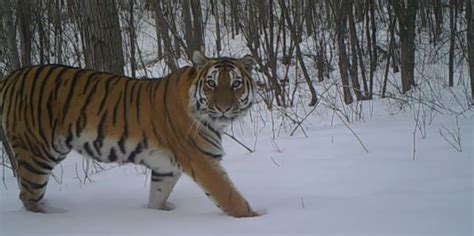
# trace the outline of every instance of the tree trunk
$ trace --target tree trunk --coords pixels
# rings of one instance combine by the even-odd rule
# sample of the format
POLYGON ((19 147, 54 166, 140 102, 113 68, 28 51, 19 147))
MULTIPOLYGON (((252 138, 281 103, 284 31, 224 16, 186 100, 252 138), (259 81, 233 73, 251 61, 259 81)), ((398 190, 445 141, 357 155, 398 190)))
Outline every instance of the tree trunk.
POLYGON ((376 32, 377 32, 375 16, 375 0, 369 0, 370 2, 370 8, 369 6, 370 12, 371 34, 371 40, 367 39, 368 42, 372 42, 370 44, 370 48, 369 53, 371 50, 371 54, 369 55, 370 61, 369 82, 369 89, 368 94, 366 94, 369 99, 372 99, 373 93, 373 86, 374 72, 376 71, 377 63, 377 49, 376 32))
POLYGON ((191 5, 190 3, 193 20, 193 30, 194 34, 193 41, 193 45, 190 58, 192 58, 192 53, 196 50, 205 51, 205 44, 203 32, 204 30, 202 23, 203 22, 201 6, 201 2, 198 0, 191 0, 191 5))
POLYGON ((31 26, 32 28, 32 20, 31 22, 32 14, 32 3, 27 0, 18 0, 17 5, 17 17, 19 22, 18 24, 20 35, 21 63, 22 67, 31 65, 31 56, 32 40, 33 36, 31 26))
POLYGON ((55 11, 54 20, 54 26, 55 46, 56 62, 60 64, 64 63, 63 62, 63 53, 62 49, 63 35, 62 20, 61 13, 63 5, 63 1, 59 0, 54 1, 54 13, 55 11))
POLYGON ((136 60, 135 56, 136 52, 135 46, 136 38, 135 26, 134 21, 134 1, 136 0, 129 0, 129 20, 128 25, 130 49, 130 59, 131 75, 134 79, 136 76, 136 60))
POLYGON ((454 0, 449 0, 449 14, 450 34, 450 39, 449 37, 450 42, 449 47, 448 76, 448 85, 449 87, 453 87, 454 81, 454 57, 455 43, 456 37, 455 39, 456 28, 456 24, 455 13, 454 9, 456 6, 456 1, 454 0))
POLYGON ((415 85, 414 78, 415 45, 415 29, 416 23, 417 1, 408 1, 406 7, 403 1, 391 0, 395 13, 399 23, 399 33, 401 48, 401 71, 402 89, 402 93, 405 93, 411 89, 412 85, 415 85))
POLYGON ((9 58, 11 62, 12 69, 14 70, 20 68, 20 62, 16 41, 16 30, 13 21, 13 17, 11 1, 9 0, 0 0, 1 5, 4 12, 4 16, 6 33, 7 37, 8 53, 9 58))
POLYGON ((219 5, 219 1, 215 0, 212 1, 213 7, 213 13, 215 21, 216 33, 216 44, 217 56, 219 56, 222 49, 221 42, 220 22, 219 10, 218 5, 219 5))
POLYGON ((159 34, 164 45, 163 50, 164 48, 164 52, 165 60, 167 65, 171 71, 176 71, 177 69, 177 63, 175 58, 175 54, 172 45, 171 38, 169 34, 169 27, 163 14, 163 12, 160 0, 155 0, 154 2, 153 0, 153 5, 155 12, 155 19, 156 29, 159 34))
MULTIPOLYGON (((353 90, 357 100, 359 101, 363 99, 362 93, 359 80, 358 71, 358 67, 359 63, 358 58, 358 40, 356 31, 355 26, 355 21, 353 11, 353 1, 349 1, 348 6, 349 4, 348 16, 350 39, 351 56, 352 62, 349 68, 352 85, 353 90)), ((361 72, 364 72, 365 68, 361 68, 361 72)), ((360 62, 362 63, 362 59, 360 62)))
POLYGON ((351 104, 353 101, 352 95, 350 90, 349 79, 348 70, 349 72, 349 61, 348 56, 346 50, 346 45, 345 41, 347 28, 346 26, 347 22, 347 14, 348 10, 346 5, 343 0, 338 0, 340 1, 335 1, 334 13, 337 24, 336 23, 337 35, 337 44, 339 55, 339 62, 338 62, 343 89, 343 93, 344 99, 345 104, 351 104))
POLYGON ((122 45, 122 38, 117 8, 114 0, 84 0, 81 7, 84 13, 82 21, 82 34, 85 48, 84 49, 84 54, 87 68, 124 75, 124 59, 122 45))
POLYGON ((467 3, 466 17, 468 25, 467 35, 468 39, 468 53, 469 63, 470 73, 471 93, 471 104, 473 104, 474 106, 474 18, 472 15, 472 11, 474 8, 474 0, 468 0, 467 3))
POLYGON ((311 98, 308 106, 315 106, 318 100, 317 96, 316 91, 310 77, 305 64, 303 58, 299 44, 301 40, 300 41, 301 32, 297 32, 296 29, 301 30, 302 28, 294 22, 291 21, 288 9, 285 4, 284 0, 280 0, 280 6, 285 14, 286 21, 288 25, 290 30, 291 36, 295 42, 297 60, 298 60, 304 75, 305 82, 307 83, 310 92, 311 98))
POLYGON ((433 3, 433 9, 435 17, 435 21, 434 38, 434 42, 432 43, 436 44, 438 42, 442 32, 443 20, 443 12, 442 7, 443 9, 443 2, 442 4, 441 0, 435 0, 433 3))

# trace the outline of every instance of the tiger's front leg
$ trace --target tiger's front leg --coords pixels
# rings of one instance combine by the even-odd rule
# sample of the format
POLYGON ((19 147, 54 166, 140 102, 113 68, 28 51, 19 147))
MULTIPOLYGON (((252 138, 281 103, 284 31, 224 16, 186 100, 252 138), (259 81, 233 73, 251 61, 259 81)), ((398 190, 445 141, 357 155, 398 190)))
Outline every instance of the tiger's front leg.
POLYGON ((195 154, 193 157, 193 161, 189 163, 189 166, 185 166, 185 172, 204 190, 206 195, 214 201, 219 208, 223 210, 227 214, 236 217, 253 217, 258 215, 251 207, 245 198, 241 194, 232 182, 218 160, 213 160, 206 156, 195 154))
POLYGON ((149 196, 149 200, 148 207, 152 209, 167 210, 172 210, 176 207, 172 203, 166 202, 169 196, 180 177, 182 172, 177 170, 168 172, 161 172, 152 170, 149 196))

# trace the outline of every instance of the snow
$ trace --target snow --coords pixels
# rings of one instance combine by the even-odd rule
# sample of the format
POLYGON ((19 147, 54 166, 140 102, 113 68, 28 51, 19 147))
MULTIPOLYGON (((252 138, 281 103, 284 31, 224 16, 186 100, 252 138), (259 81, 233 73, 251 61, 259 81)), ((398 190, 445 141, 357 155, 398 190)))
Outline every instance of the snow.
MULTIPOLYGON (((353 122, 350 126, 368 149, 368 154, 350 130, 343 124, 315 125, 306 129, 308 139, 299 131, 293 136, 282 134, 273 140, 271 131, 264 130, 256 136, 251 131, 237 136, 250 146, 256 141, 256 152, 250 153, 227 137, 223 142, 227 154, 222 163, 237 186, 255 209, 265 214, 255 218, 236 219, 223 214, 188 177, 182 176, 169 200, 177 206, 172 212, 146 209, 149 181, 142 167, 131 165, 103 165, 110 170, 100 172, 91 176, 92 181, 83 182, 82 159, 77 153, 72 153, 62 164, 62 168, 56 168, 55 173, 58 177, 62 175, 62 184, 50 179, 46 198, 47 204, 56 210, 52 214, 37 214, 28 212, 21 206, 15 180, 7 169, 5 184, 0 190, 0 235, 203 235, 472 235, 473 215, 473 159, 473 115, 458 119, 461 131, 462 152, 458 152, 446 142, 439 133, 440 124, 452 124, 453 117, 445 116, 437 117, 431 126, 426 126, 426 137, 415 135, 415 158, 413 158, 413 136, 414 120, 408 115, 378 116, 364 122, 353 122)), ((246 122, 241 130, 251 130, 252 123, 246 122)), ((311 123, 319 122, 315 115, 311 123)))

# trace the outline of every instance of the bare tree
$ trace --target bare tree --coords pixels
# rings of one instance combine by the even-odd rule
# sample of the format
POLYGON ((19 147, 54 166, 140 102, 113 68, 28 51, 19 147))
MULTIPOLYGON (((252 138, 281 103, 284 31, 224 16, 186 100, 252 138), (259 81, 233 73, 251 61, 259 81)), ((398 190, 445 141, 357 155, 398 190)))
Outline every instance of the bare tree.
POLYGON ((456 16, 455 9, 457 5, 457 1, 455 0, 449 0, 449 15, 450 35, 449 39, 450 41, 449 45, 448 66, 448 85, 449 87, 453 87, 454 81, 454 55, 456 39, 455 37, 456 31, 456 22, 455 18, 456 16))
POLYGON ((7 36, 8 52, 9 59, 11 63, 12 69, 16 69, 20 67, 20 61, 18 52, 16 44, 16 32, 15 25, 13 21, 13 18, 12 5, 10 0, 0 0, 0 5, 3 10, 4 20, 5 18, 5 28, 7 36))
POLYGON ((171 38, 169 34, 170 28, 164 15, 164 12, 162 8, 162 1, 160 0, 153 1, 153 6, 155 13, 154 13, 157 36, 158 44, 161 45, 162 40, 164 47, 164 55, 167 66, 173 71, 177 70, 176 54, 174 53, 179 49, 174 49, 171 38))
POLYGON ((117 9, 117 7, 114 0, 82 0, 81 4, 84 14, 82 17, 82 38, 85 45, 84 52, 86 67, 88 68, 120 74, 124 74, 124 59, 122 45, 122 38, 117 9))
POLYGON ((26 66, 31 65, 32 61, 31 61, 32 39, 33 41, 32 24, 33 26, 32 17, 33 4, 26 0, 18 0, 17 4, 18 26, 20 34, 21 62, 22 66, 26 66))
POLYGON ((309 106, 313 106, 316 105, 318 98, 314 86, 312 82, 305 64, 299 43, 302 41, 301 37, 303 33, 303 27, 302 22, 299 24, 295 22, 298 17, 293 17, 293 22, 290 18, 290 13, 284 1, 285 0, 279 0, 280 7, 284 15, 290 31, 292 37, 295 42, 296 56, 301 68, 303 72, 303 76, 307 85, 309 89, 311 98, 310 99, 309 106))
POLYGON ((406 1, 390 0, 391 5, 392 5, 399 24, 399 33, 401 48, 401 71, 402 89, 402 93, 405 93, 411 89, 412 85, 415 85, 414 77, 415 59, 415 31, 416 23, 417 1, 406 1))
POLYGON ((185 48, 188 58, 192 58, 192 55, 195 50, 203 50, 205 45, 204 42, 202 20, 201 5, 199 0, 182 0, 182 5, 184 21, 185 30, 186 48, 185 48))
POLYGON ((471 94, 472 104, 474 104, 474 17, 472 16, 472 12, 474 8, 474 0, 468 0, 467 3, 466 18, 468 25, 467 29, 468 45, 468 56, 470 72, 471 94))
POLYGON ((136 76, 136 57, 135 59, 136 49, 135 45, 136 37, 136 30, 134 16, 134 10, 135 0, 129 0, 128 5, 129 10, 128 19, 128 34, 130 50, 130 58, 131 76, 135 78, 136 76))
POLYGON ((353 101, 352 95, 350 90, 349 79, 349 60, 346 49, 346 45, 345 41, 347 32, 347 18, 351 5, 342 0, 332 1, 332 8, 334 16, 335 22, 336 22, 335 26, 337 30, 337 45, 339 56, 339 70, 343 88, 343 92, 344 100, 345 104, 351 104, 353 101))

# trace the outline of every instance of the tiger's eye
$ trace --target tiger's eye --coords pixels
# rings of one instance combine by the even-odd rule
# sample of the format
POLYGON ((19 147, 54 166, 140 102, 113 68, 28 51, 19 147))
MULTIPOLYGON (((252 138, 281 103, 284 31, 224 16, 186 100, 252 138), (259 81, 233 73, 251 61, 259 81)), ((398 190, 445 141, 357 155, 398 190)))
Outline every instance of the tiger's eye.
POLYGON ((232 85, 233 88, 239 88, 242 84, 243 83, 239 80, 237 80, 233 82, 232 85))
POLYGON ((206 82, 207 86, 212 87, 210 88, 215 88, 216 86, 216 84, 214 80, 207 80, 206 82))

